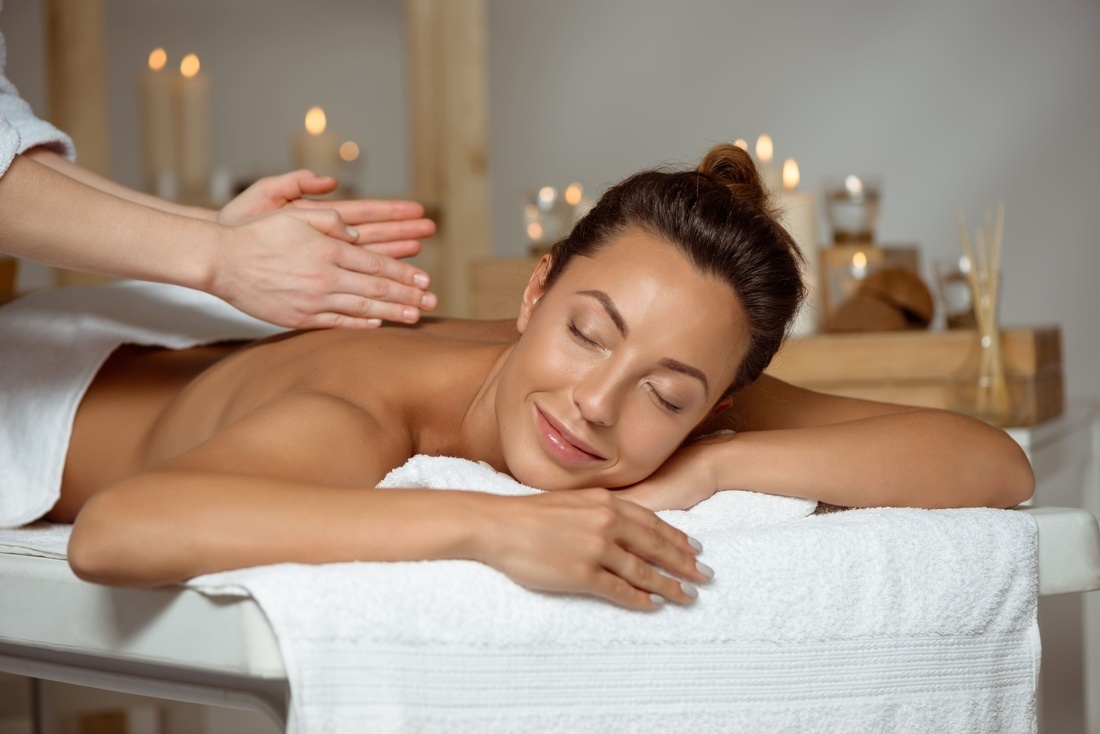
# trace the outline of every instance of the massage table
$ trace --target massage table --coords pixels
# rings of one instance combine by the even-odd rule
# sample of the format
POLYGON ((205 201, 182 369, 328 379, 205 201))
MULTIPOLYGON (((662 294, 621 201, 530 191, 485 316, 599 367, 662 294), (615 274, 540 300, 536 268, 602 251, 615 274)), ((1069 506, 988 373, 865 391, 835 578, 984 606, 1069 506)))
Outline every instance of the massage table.
MULTIPOLYGON (((65 560, 0 551, 0 672, 173 700, 260 711, 284 727, 290 690, 275 635, 257 604, 251 598, 212 598, 193 589, 180 587, 145 590, 111 588, 82 582, 74 576, 65 560)), ((1084 592, 1100 588, 1100 535, 1095 518, 1086 510, 1065 508, 1021 508, 1035 519, 1039 530, 1039 596, 1084 592)))

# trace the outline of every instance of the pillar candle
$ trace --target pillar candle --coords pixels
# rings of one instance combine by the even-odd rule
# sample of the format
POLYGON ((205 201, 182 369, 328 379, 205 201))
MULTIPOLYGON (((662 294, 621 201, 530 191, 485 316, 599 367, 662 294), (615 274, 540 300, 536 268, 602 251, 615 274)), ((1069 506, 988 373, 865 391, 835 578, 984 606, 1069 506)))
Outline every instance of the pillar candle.
POLYGON ((326 131, 327 122, 323 109, 319 107, 313 107, 307 113, 305 120, 305 131, 295 135, 293 143, 295 167, 308 169, 321 176, 337 176, 340 170, 339 143, 334 135, 326 131))
POLYGON ((822 313, 821 292, 818 273, 819 269, 816 198, 811 192, 797 190, 799 175, 796 162, 789 158, 784 165, 782 174, 784 189, 776 195, 781 223, 797 244, 804 259, 803 279, 806 290, 806 298, 796 317, 791 333, 795 336, 806 336, 819 331, 822 313))
POLYGON ((175 102, 177 126, 177 163, 185 199, 196 202, 204 202, 208 197, 210 165, 209 81, 206 74, 201 73, 198 57, 189 53, 181 63, 181 75, 175 79, 175 102))
POLYGON ((780 169, 772 162, 773 156, 773 142, 769 135, 763 134, 758 138, 755 146, 756 156, 758 160, 757 167, 762 181, 767 188, 773 192, 782 191, 783 185, 780 169))
POLYGON ((164 182, 175 175, 176 167, 172 77, 165 67, 167 56, 164 49, 158 48, 150 54, 147 69, 139 77, 139 90, 142 118, 142 132, 144 147, 144 169, 146 190, 163 197, 170 192, 163 190, 164 182))

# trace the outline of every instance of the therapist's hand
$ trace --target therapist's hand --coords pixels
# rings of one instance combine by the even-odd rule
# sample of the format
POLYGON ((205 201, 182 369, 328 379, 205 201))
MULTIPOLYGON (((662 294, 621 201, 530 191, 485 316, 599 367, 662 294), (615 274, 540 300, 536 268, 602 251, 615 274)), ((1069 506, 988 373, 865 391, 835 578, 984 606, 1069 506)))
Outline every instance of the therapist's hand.
POLYGON ((227 261, 241 269, 240 275, 223 278, 219 287, 233 294, 233 298, 222 296, 250 313, 290 328, 324 328, 328 326, 375 327, 383 320, 414 323, 422 311, 435 308, 436 296, 427 292, 428 276, 415 267, 392 260, 418 254, 420 247, 419 239, 435 233, 435 224, 424 217, 423 207, 416 202, 363 200, 319 201, 303 197, 327 194, 337 186, 336 180, 303 170, 259 180, 226 205, 217 215, 217 222, 234 227, 276 211, 297 212, 330 238, 310 238, 314 242, 328 241, 328 246, 311 254, 295 247, 295 240, 277 239, 265 242, 260 255, 272 259, 270 263, 254 267, 241 259, 250 250, 248 245, 232 247, 227 261), (277 248, 296 248, 280 269, 277 248), (254 281, 259 292, 249 297, 247 279, 263 276, 265 281, 254 281), (262 293, 266 291, 292 302, 278 306, 262 293), (351 227, 350 232, 332 219, 333 211, 344 225, 351 227), (349 245, 360 245, 358 254, 349 245), (252 310, 243 307, 255 303, 252 310))
POLYGON ((421 270, 393 258, 415 253, 419 245, 414 239, 357 245, 364 235, 346 223, 335 209, 286 207, 223 229, 215 249, 211 280, 205 289, 247 313, 280 326, 299 329, 339 327, 369 328, 379 326, 383 320, 411 323, 418 321, 421 311, 435 308, 437 298, 426 290, 429 280, 421 270))

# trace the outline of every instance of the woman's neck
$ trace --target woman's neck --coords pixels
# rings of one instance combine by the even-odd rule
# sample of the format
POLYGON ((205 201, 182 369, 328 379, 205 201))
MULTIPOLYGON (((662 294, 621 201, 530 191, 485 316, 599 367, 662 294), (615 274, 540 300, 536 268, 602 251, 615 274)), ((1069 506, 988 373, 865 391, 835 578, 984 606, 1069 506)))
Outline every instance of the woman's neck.
POLYGON ((507 468, 502 451, 501 440, 496 411, 496 394, 500 372, 513 348, 510 344, 492 362, 475 394, 467 406, 458 427, 460 444, 457 448, 461 456, 477 461, 487 462, 497 471, 506 472, 507 468))

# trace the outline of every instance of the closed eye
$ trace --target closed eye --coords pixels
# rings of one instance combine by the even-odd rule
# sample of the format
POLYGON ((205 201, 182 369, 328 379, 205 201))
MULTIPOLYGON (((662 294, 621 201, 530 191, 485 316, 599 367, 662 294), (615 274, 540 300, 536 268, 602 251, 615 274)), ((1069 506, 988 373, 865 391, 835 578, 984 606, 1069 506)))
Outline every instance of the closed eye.
POLYGON ((569 331, 578 339, 587 345, 599 348, 601 345, 588 337, 578 328, 574 322, 570 321, 568 324, 569 331))
POLYGON ((674 413, 679 413, 682 411, 682 407, 674 404, 665 399, 652 385, 648 385, 649 389, 662 407, 674 413))

